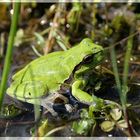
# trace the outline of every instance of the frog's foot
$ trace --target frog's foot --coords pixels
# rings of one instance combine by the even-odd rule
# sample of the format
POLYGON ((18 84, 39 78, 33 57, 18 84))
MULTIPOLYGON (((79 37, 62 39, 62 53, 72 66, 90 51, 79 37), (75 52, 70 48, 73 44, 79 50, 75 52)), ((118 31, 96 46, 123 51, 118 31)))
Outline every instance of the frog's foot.
POLYGON ((96 109, 97 111, 103 109, 101 108, 105 107, 105 100, 98 97, 94 95, 92 95, 93 100, 89 105, 93 107, 95 111, 96 109))
POLYGON ((53 109, 53 103, 49 103, 49 102, 44 105, 41 105, 46 109, 48 110, 45 110, 44 114, 48 113, 49 111, 52 115, 53 116, 58 116, 57 112, 53 109))
POLYGON ((54 108, 53 110, 53 105, 56 99, 58 98, 62 100, 63 100, 64 104, 68 103, 68 99, 64 96, 58 93, 53 93, 55 94, 50 94, 49 96, 42 98, 41 103, 42 106, 48 110, 48 112, 50 112, 53 116, 57 116, 58 115, 57 112, 55 112, 54 108))
POLYGON ((70 104, 65 104, 65 108, 68 113, 70 113, 74 112, 77 108, 77 106, 73 106, 70 104))

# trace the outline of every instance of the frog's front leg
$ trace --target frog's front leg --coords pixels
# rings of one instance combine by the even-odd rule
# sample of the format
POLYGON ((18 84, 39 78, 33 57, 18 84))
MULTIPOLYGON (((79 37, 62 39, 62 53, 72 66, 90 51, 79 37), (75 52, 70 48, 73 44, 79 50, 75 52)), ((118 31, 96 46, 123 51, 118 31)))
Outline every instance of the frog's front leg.
POLYGON ((89 105, 93 105, 97 108, 101 107, 105 104, 104 103, 103 99, 97 97, 93 95, 91 95, 84 91, 82 90, 84 89, 86 85, 86 81, 82 79, 79 79, 75 81, 72 86, 72 94, 77 100, 81 102, 89 105))
POLYGON ((58 93, 53 93, 49 95, 48 96, 41 99, 41 105, 45 108, 46 108, 48 112, 50 112, 53 116, 57 116, 58 115, 57 112, 55 112, 54 108, 53 110, 53 105, 56 99, 59 98, 63 100, 65 105, 67 102, 68 104, 68 99, 64 96, 58 93))

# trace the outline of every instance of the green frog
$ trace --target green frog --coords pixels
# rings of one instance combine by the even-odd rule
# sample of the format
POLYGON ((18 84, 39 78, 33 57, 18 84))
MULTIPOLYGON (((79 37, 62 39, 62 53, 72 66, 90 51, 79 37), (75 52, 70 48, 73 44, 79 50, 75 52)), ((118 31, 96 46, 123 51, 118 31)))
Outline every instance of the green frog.
POLYGON ((12 77, 13 81, 10 86, 7 90, 8 95, 9 95, 17 99, 30 103, 34 104, 38 104, 46 108, 54 115, 57 113, 53 110, 52 106, 56 98, 60 98, 67 104, 68 100, 64 95, 59 92, 64 84, 66 84, 68 80, 70 85, 72 95, 79 101, 83 103, 91 105, 92 103, 95 107, 98 106, 102 106, 103 104, 103 100, 99 98, 84 91, 84 89, 90 77, 89 76, 90 71, 98 65, 99 65, 102 60, 104 55, 103 56, 104 51, 102 47, 102 46, 93 43, 91 39, 87 38, 85 38, 78 44, 68 50, 64 51, 60 51, 54 52, 44 56, 42 56, 34 60, 18 72, 12 77))

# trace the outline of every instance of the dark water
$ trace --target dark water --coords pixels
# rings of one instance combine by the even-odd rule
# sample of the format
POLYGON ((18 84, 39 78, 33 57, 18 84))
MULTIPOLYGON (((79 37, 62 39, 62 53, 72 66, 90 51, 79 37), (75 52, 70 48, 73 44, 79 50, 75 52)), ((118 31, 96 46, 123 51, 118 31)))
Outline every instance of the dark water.
MULTIPOLYGON (((27 110, 22 112, 21 114, 16 117, 9 119, 0 119, 0 136, 31 136, 30 130, 35 126, 33 109, 33 105, 26 103, 24 103, 24 109, 26 108, 27 110)), ((54 107, 55 111, 57 111, 59 115, 58 119, 53 117, 49 114, 44 117, 46 117, 50 119, 48 120, 52 123, 57 124, 57 126, 59 126, 65 122, 76 119, 78 119, 79 115, 79 112, 69 113, 66 110, 64 105, 62 104, 55 104, 54 107)), ((119 102, 119 97, 116 89, 115 86, 111 86, 113 87, 107 87, 103 89, 98 91, 96 94, 100 97, 105 99, 117 101, 119 102)), ((135 105, 139 105, 140 99, 140 88, 139 86, 135 86, 133 85, 130 90, 128 94, 128 102, 132 104, 133 105, 132 107, 135 105)), ((132 122, 136 122, 137 123, 133 123, 134 127, 137 132, 140 132, 139 125, 137 122, 136 118, 140 118, 140 107, 136 107, 138 108, 131 108, 129 110, 129 115, 132 122)), ((108 133, 103 132, 97 124, 97 127, 94 133, 94 136, 126 136, 122 131, 118 129, 114 129, 114 130, 108 133)), ((75 135, 71 132, 71 128, 69 124, 64 130, 61 130, 53 134, 53 136, 73 136, 75 135)), ((80 103, 69 93, 67 93, 66 96, 68 97, 70 104, 74 105, 78 105, 77 108, 79 110, 84 107, 88 107, 87 106, 80 103)))

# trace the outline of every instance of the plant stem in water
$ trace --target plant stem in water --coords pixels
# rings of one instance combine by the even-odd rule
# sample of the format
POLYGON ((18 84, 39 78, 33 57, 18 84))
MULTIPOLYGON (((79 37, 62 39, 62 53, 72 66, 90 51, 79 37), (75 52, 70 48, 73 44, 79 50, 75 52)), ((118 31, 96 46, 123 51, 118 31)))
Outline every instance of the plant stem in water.
POLYGON ((2 72, 2 77, 0 87, 0 109, 1 111, 4 96, 7 84, 7 81, 11 65, 11 61, 13 49, 14 40, 16 33, 19 16, 20 10, 20 2, 15 2, 14 5, 14 12, 12 17, 12 21, 11 25, 10 30, 8 41, 8 45, 5 59, 3 73, 2 72))

